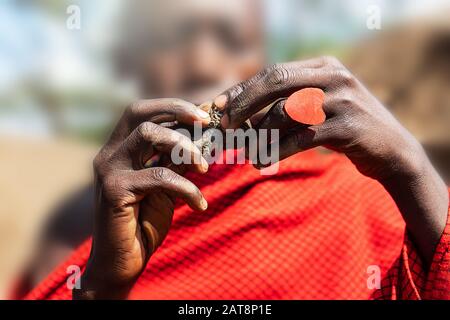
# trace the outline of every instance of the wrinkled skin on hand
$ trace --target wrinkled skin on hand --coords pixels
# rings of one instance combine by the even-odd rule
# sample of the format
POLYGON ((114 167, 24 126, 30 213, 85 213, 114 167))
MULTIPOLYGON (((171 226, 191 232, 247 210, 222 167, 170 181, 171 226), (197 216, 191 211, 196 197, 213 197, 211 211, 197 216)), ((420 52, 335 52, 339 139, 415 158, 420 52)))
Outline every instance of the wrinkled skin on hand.
MULTIPOLYGON (((448 189, 430 163, 419 143, 364 87, 343 65, 333 58, 321 58, 272 66, 262 71, 252 78, 233 87, 215 99, 214 104, 225 113, 221 121, 222 128, 237 129, 246 121, 252 119, 255 128, 280 129, 280 160, 295 153, 321 145, 346 154, 362 174, 379 180, 394 199, 426 264, 430 263, 436 245, 445 226, 448 209, 448 189), (287 127, 288 117, 281 116, 285 98, 297 90, 309 87, 321 88, 325 93, 324 110, 328 119, 321 125, 287 127), (256 121, 256 113, 274 101, 274 106, 256 121)), ((187 170, 205 173, 209 167, 199 149, 191 140, 168 127, 167 123, 191 124, 200 120, 206 127, 211 119, 192 104, 176 99, 141 100, 129 107, 119 122, 113 133, 94 161, 97 206, 91 254, 81 281, 81 289, 72 291, 74 299, 124 298, 145 267, 151 256, 167 235, 172 220, 175 198, 183 198, 193 210, 205 210, 208 204, 197 187, 181 175, 187 170), (143 165, 156 154, 162 159, 175 147, 180 148, 191 157, 193 165, 174 166, 170 161, 159 161, 155 167, 148 168, 143 165)))
MULTIPOLYGON (((376 179, 383 179, 407 167, 413 164, 410 160, 421 147, 411 134, 406 130, 401 125, 379 101, 367 91, 361 83, 335 58, 324 57, 317 59, 274 65, 265 69, 253 77, 231 88, 224 93, 227 98, 226 104, 219 106, 224 109, 225 115, 222 124, 224 128, 236 128, 264 107, 277 99, 285 97, 302 88, 313 87, 321 88, 326 94, 323 108, 327 116, 326 123, 314 126, 300 126, 291 130, 280 139, 280 159, 284 159, 297 152, 323 145, 337 151, 345 153, 357 167, 361 173, 376 179)), ((282 128, 285 122, 292 121, 288 118, 280 119, 278 110, 284 107, 285 99, 278 101, 265 116, 263 120, 254 127, 269 129, 282 128)))
POLYGON ((117 298, 124 297, 129 287, 141 273, 150 257, 167 235, 172 221, 175 198, 182 198, 193 210, 202 211, 207 208, 207 203, 197 186, 180 175, 188 169, 201 173, 207 172, 208 165, 202 157, 198 148, 185 136, 160 124, 174 122, 188 124, 199 121, 206 125, 210 122, 207 114, 200 111, 193 104, 177 99, 141 100, 128 108, 116 127, 109 140, 96 157, 94 161, 96 200, 96 212, 92 251, 86 270, 82 278, 82 290, 74 293, 74 297, 87 298, 111 297, 112 288, 117 298), (171 150, 178 146, 192 157, 192 164, 175 166, 169 162, 164 166, 147 168, 143 165, 156 154, 160 156, 170 154, 171 150))
MULTIPOLYGON (((221 123, 225 129, 235 129, 248 119, 255 119, 253 127, 263 129, 280 129, 279 150, 279 158, 284 159, 298 152, 319 146, 323 146, 345 154, 355 165, 361 173, 377 180, 386 188, 398 206, 407 225, 426 264, 430 262, 436 245, 445 226, 448 209, 448 192, 445 184, 430 163, 420 144, 358 80, 334 57, 322 57, 315 59, 273 65, 261 71, 251 78, 234 86, 215 99, 215 103, 224 113, 221 123), (293 122, 283 111, 285 98, 298 90, 309 87, 322 89, 325 93, 323 108, 326 115, 326 121, 320 125, 288 127, 293 122), (275 103, 262 119, 257 117, 257 113, 271 103, 275 103)), ((262 166, 256 162, 255 167, 262 166)))

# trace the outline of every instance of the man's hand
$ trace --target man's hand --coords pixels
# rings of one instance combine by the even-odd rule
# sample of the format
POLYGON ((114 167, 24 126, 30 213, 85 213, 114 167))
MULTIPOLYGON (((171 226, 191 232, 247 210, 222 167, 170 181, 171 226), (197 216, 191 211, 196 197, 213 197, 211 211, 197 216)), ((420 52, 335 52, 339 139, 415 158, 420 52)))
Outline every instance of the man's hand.
MULTIPOLYGON (((236 129, 243 123, 265 107, 281 98, 285 98, 299 89, 314 87, 322 89, 325 93, 324 108, 327 118, 323 124, 310 126, 298 126, 287 131, 280 130, 279 157, 283 159, 298 152, 322 145, 345 154, 356 166, 361 173, 380 181, 395 200, 420 251, 427 264, 432 258, 433 252, 445 226, 448 209, 448 193, 445 185, 428 160, 420 144, 356 78, 335 58, 326 57, 304 61, 273 65, 253 77, 229 89, 215 100, 216 106, 224 111, 222 127, 236 129)), ((283 114, 284 99, 275 103, 260 121, 254 125, 258 129, 278 129, 286 127, 286 122, 293 121, 283 114)))
POLYGON ((147 168, 143 164, 157 155, 162 157, 176 147, 191 155, 192 163, 188 168, 201 173, 208 171, 208 164, 202 157, 198 148, 185 136, 160 124, 175 122, 190 124, 199 121, 206 125, 210 120, 208 114, 200 110, 190 103, 176 99, 143 100, 130 106, 122 117, 107 143, 101 150, 94 161, 96 200, 96 210, 95 223, 91 253, 86 269, 81 279, 81 289, 73 291, 74 298, 88 299, 97 298, 123 298, 143 270, 148 260, 165 238, 171 225, 175 199, 181 197, 193 210, 204 211, 207 207, 207 203, 200 191, 194 184, 180 175, 185 171, 185 167, 172 165, 147 168))

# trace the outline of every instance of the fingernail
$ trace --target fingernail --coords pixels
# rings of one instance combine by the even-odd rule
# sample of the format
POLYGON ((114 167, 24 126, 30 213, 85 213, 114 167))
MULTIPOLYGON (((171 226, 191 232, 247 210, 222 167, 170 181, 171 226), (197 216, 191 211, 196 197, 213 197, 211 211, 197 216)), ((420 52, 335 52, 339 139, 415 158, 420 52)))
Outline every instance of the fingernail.
POLYGON ((206 172, 208 171, 209 165, 206 160, 202 157, 201 158, 201 163, 203 171, 206 172))
POLYGON ((197 114, 201 117, 201 118, 206 119, 210 117, 209 115, 210 114, 200 109, 196 109, 197 114))
POLYGON ((229 118, 227 114, 224 114, 221 120, 221 126, 226 129, 228 127, 229 123, 229 118))
POLYGON ((222 94, 215 98, 214 103, 214 104, 219 110, 223 110, 226 104, 228 99, 227 96, 222 94))
POLYGON ((201 204, 201 209, 204 210, 206 210, 208 208, 208 204, 205 198, 202 198, 201 202, 200 206, 201 204))
POLYGON ((199 106, 199 109, 204 110, 202 111, 208 112, 212 107, 213 102, 212 101, 208 101, 203 103, 199 106))

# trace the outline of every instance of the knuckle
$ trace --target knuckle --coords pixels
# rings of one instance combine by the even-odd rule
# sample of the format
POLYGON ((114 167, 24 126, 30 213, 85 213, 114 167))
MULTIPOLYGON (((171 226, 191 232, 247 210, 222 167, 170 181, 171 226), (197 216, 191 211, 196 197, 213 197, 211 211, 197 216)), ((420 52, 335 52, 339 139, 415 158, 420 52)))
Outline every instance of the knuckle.
POLYGON ((279 64, 276 64, 271 67, 271 71, 267 74, 267 81, 272 85, 282 85, 290 81, 290 74, 288 70, 283 65, 279 64))
POLYGON ((336 71, 336 76, 340 84, 344 86, 351 87, 355 84, 355 80, 353 76, 348 70, 344 69, 340 69, 336 71))
POLYGON ((325 55, 321 57, 321 61, 322 60, 324 65, 332 66, 337 67, 341 67, 342 65, 341 63, 336 57, 328 55, 325 55))
POLYGON ((267 66, 263 69, 261 71, 258 75, 257 77, 261 78, 266 76, 273 72, 278 66, 278 64, 272 64, 267 66))
POLYGON ((152 169, 152 178, 157 181, 160 182, 170 182, 173 180, 173 176, 168 169, 167 169, 163 167, 160 167, 152 169))
POLYGON ((142 101, 140 100, 133 102, 126 108, 126 113, 127 113, 131 116, 138 114, 141 107, 142 101))
POLYGON ((136 129, 137 135, 141 138, 145 140, 147 140, 149 136, 157 130, 156 126, 153 123, 149 122, 144 122, 140 124, 139 125, 136 129))
POLYGON ((139 137, 145 137, 148 131, 148 126, 146 122, 142 122, 144 123, 139 124, 137 128, 136 127, 136 132, 139 137))
POLYGON ((355 105, 355 100, 353 95, 347 92, 341 92, 338 97, 336 103, 342 111, 343 110, 347 110, 351 108, 355 105))

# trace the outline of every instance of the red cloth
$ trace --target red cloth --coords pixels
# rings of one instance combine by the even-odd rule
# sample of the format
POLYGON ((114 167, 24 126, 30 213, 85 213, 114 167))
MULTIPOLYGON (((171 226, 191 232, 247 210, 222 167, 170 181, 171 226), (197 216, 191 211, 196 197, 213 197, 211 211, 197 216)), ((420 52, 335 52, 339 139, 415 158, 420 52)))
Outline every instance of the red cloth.
MULTIPOLYGON (((425 273, 412 244, 407 238, 403 241, 404 223, 394 202, 379 183, 361 175, 344 156, 334 154, 323 156, 312 150, 292 157, 282 162, 278 174, 271 176, 261 176, 258 171, 249 165, 213 165, 207 175, 190 177, 200 187, 210 204, 206 213, 195 213, 182 203, 176 209, 172 228, 166 240, 153 256, 131 292, 131 299, 358 299, 381 298, 389 299, 426 298, 450 298, 449 249, 449 225, 442 237, 429 272, 425 273), (371 266, 377 266, 381 272, 381 289, 368 288, 368 279, 372 275, 371 266)), ((67 267, 74 264, 84 267, 90 251, 90 239, 75 251, 72 256, 29 294, 26 299, 71 299, 71 291, 66 287, 67 267)))

